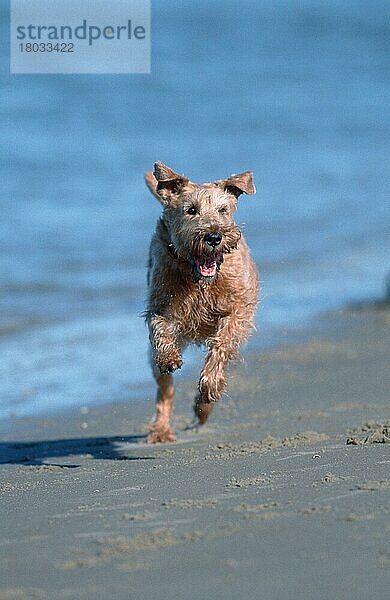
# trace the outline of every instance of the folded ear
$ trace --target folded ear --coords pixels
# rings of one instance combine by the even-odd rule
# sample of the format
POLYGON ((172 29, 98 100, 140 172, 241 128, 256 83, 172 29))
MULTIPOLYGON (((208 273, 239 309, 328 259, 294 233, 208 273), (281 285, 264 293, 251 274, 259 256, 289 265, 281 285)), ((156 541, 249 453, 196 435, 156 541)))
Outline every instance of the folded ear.
POLYGON ((257 193, 253 181, 253 175, 251 171, 246 171, 246 172, 229 177, 228 179, 215 181, 215 184, 232 194, 237 198, 243 193, 248 194, 252 194, 257 193))
POLYGON ((159 200, 164 205, 168 205, 172 198, 180 193, 182 189, 188 182, 188 178, 178 174, 161 162, 156 162, 154 165, 154 173, 145 173, 145 180, 147 185, 151 191, 159 200))

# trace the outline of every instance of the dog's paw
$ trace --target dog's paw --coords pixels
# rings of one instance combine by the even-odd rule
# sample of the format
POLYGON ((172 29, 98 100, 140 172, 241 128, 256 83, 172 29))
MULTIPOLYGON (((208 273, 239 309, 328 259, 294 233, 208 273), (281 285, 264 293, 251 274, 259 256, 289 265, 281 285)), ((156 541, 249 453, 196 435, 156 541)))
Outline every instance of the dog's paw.
POLYGON ((214 402, 202 402, 198 396, 194 404, 194 412, 197 418, 200 425, 203 425, 207 420, 214 407, 214 402))
POLYGON ((176 436, 170 428, 163 429, 156 429, 151 430, 146 440, 148 444, 163 443, 168 443, 176 441, 176 436))
POLYGON ((182 359, 179 356, 178 358, 169 360, 156 360, 156 363, 159 370, 161 374, 169 374, 181 368, 183 363, 182 359))

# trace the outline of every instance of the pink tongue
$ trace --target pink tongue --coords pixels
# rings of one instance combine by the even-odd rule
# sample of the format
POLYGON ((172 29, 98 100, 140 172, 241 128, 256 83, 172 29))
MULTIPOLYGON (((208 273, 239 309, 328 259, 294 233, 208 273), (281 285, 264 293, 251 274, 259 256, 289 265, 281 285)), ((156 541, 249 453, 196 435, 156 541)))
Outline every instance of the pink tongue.
POLYGON ((200 272, 202 276, 214 276, 216 272, 217 264, 215 259, 207 259, 203 262, 197 261, 197 265, 200 272))

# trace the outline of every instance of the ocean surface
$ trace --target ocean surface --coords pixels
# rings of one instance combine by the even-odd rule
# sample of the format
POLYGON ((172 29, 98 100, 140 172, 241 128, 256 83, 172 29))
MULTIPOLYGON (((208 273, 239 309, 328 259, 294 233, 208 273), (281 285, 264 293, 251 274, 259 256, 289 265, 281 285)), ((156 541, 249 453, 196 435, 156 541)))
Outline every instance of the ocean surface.
MULTIPOLYGON (((257 319, 258 331, 248 347, 262 348, 275 342, 281 332, 299 327, 319 311, 336 308, 347 302, 382 297, 389 268, 390 180, 390 4, 385 1, 340 0, 183 2, 168 0, 152 2, 152 75, 9 75, 7 2, 1 2, 0 127, 0 416, 43 414, 68 407, 81 408, 93 404, 154 396, 154 388, 146 358, 147 334, 143 320, 148 244, 161 208, 144 186, 143 175, 159 159, 195 181, 208 181, 249 169, 253 171, 258 195, 240 198, 237 214, 261 273, 262 300, 257 319)), ((190 353, 190 365, 200 358, 190 353)))

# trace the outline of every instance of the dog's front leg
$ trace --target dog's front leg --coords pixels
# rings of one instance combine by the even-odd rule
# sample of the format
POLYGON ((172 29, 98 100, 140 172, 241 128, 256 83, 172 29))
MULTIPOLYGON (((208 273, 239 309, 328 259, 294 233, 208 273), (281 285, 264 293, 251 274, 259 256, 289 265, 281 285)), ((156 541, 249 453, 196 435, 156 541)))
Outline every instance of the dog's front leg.
POLYGON ((154 316, 149 319, 150 338, 152 349, 150 356, 152 369, 158 387, 156 401, 156 412, 150 427, 150 432, 147 439, 148 443, 165 442, 173 442, 176 438, 170 426, 170 418, 173 406, 174 392, 173 379, 171 373, 182 365, 181 352, 177 340, 177 332, 175 326, 162 317, 154 316))
POLYGON ((161 374, 166 374, 171 373, 182 366, 182 359, 180 347, 178 341, 178 329, 176 324, 159 315, 153 315, 149 320, 149 330, 150 340, 153 350, 153 361, 161 374))
POLYGON ((216 335, 212 339, 208 341, 208 352, 200 377, 198 389, 198 394, 195 401, 194 408, 195 413, 198 418, 200 423, 205 423, 213 408, 213 404, 219 400, 225 388, 225 368, 229 360, 236 357, 241 341, 246 338, 249 328, 248 320, 242 318, 241 313, 234 313, 221 319, 216 335))
POLYGON ((201 424, 205 423, 213 408, 213 403, 217 402, 223 393, 225 386, 225 381, 224 370, 228 358, 224 349, 217 345, 211 345, 201 372, 198 388, 198 393, 195 400, 194 409, 196 416, 201 424))

